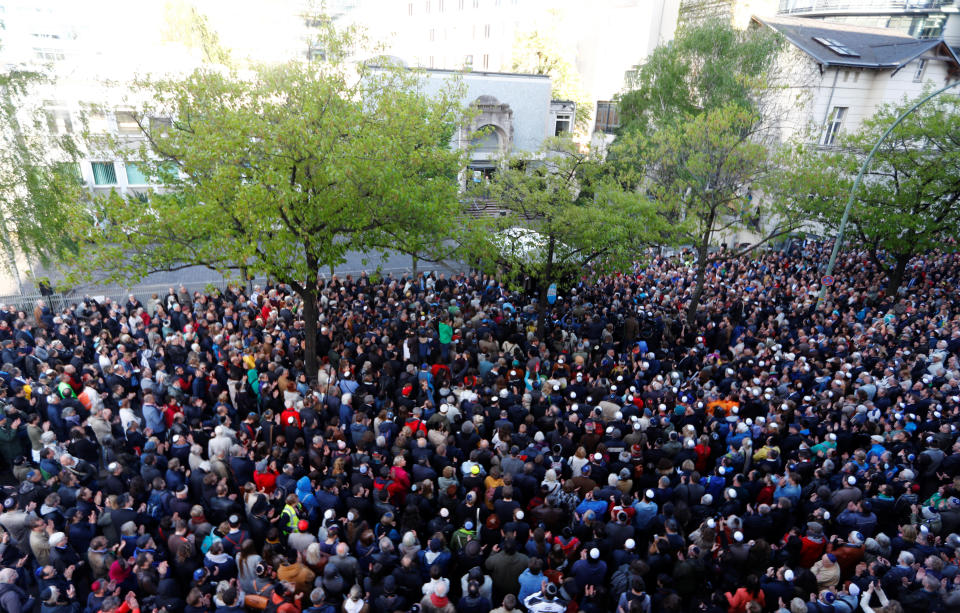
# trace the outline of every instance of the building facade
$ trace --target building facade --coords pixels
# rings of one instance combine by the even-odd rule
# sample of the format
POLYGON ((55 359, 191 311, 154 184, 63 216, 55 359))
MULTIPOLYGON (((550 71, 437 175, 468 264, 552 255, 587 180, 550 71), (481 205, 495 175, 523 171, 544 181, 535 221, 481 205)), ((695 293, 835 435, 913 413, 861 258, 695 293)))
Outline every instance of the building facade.
POLYGON ((930 39, 942 38, 953 47, 960 46, 960 2, 952 0, 779 0, 778 14, 860 26, 890 28, 917 38, 930 39))
POLYGON ((774 108, 790 108, 779 120, 782 140, 798 137, 825 147, 835 146, 841 133, 855 130, 882 105, 917 98, 926 90, 960 79, 960 62, 950 47, 941 39, 918 39, 890 28, 876 28, 778 15, 773 17, 754 17, 753 26, 773 29, 785 37, 788 44, 778 63, 783 92, 781 101, 774 108))
POLYGON ((575 106, 572 102, 551 100, 551 79, 544 75, 486 72, 475 71, 466 73, 451 70, 427 69, 422 89, 428 94, 435 94, 448 87, 452 80, 461 79, 464 93, 460 103, 474 107, 475 113, 469 125, 461 126, 455 137, 454 146, 462 149, 471 148, 471 155, 463 179, 463 186, 468 189, 486 182, 494 174, 501 158, 513 153, 535 153, 548 138, 571 131, 575 106))

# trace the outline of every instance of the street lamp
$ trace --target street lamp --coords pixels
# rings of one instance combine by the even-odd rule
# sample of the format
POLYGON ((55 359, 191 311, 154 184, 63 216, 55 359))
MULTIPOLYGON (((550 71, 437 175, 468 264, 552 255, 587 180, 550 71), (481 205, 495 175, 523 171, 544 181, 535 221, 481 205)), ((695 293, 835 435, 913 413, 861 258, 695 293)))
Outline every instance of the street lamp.
MULTIPOLYGON (((926 102, 949 89, 960 85, 960 81, 956 81, 936 90, 922 98, 912 105, 891 124, 876 142, 863 163, 853 184, 843 213, 838 231, 824 277, 831 276, 843 240, 845 229, 857 190, 868 167, 879 147, 896 127, 910 114, 926 102)), ((818 304, 822 302, 826 293, 827 286, 821 282, 821 286, 818 296, 818 304)))

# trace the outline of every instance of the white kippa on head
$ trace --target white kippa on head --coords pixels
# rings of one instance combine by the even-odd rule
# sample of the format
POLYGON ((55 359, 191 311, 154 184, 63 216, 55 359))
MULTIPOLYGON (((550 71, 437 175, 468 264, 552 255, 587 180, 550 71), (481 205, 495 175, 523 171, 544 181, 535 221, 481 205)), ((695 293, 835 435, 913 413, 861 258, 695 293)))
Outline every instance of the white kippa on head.
POLYGON ((786 569, 784 573, 784 579, 789 582, 791 582, 794 580, 795 576, 794 572, 790 569, 786 569))
POLYGON ((600 558, 600 550, 596 548, 592 548, 589 553, 590 557, 595 560, 600 558))
POLYGON ((738 531, 736 531, 733 535, 734 540, 737 542, 741 542, 744 540, 744 536, 742 532, 738 531))

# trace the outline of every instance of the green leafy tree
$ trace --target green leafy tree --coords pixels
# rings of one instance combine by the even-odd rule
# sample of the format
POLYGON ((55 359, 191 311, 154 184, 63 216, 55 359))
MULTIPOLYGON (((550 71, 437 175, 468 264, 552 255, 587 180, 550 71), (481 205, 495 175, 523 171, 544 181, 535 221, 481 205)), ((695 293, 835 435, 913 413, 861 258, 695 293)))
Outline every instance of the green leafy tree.
POLYGON ((185 79, 142 82, 152 101, 135 112, 143 136, 135 155, 127 143, 110 144, 138 158, 153 182, 164 185, 151 193, 146 203, 116 194, 97 203, 96 212, 103 225, 85 228, 82 237, 92 244, 79 272, 107 268, 120 279, 138 279, 148 272, 200 264, 223 270, 242 268, 288 285, 301 297, 305 329, 305 370, 311 377, 316 375, 317 271, 343 262, 349 250, 374 251, 389 248, 399 233, 431 235, 443 219, 458 214, 457 183, 449 180, 463 164, 460 155, 436 137, 450 121, 459 121, 458 93, 448 90, 430 99, 420 91, 418 74, 396 67, 352 67, 343 61, 294 63, 257 69, 244 75, 201 69, 185 79), (159 116, 172 117, 172 122, 150 120, 159 116))
MULTIPOLYGON (((886 294, 895 295, 900 287, 907 265, 915 255, 952 245, 960 236, 960 102, 957 96, 941 95, 918 108, 893 130, 877 151, 855 195, 846 231, 868 250, 877 266, 887 276, 886 294)), ((841 135, 839 148, 832 150, 798 147, 793 149, 784 167, 791 169, 782 178, 781 192, 798 194, 797 205, 811 222, 836 232, 854 180, 866 156, 883 133, 914 101, 906 100, 900 103, 884 105, 855 132, 841 135)))
POLYGON ((602 159, 588 152, 584 152, 569 138, 548 139, 537 156, 514 156, 504 161, 490 186, 490 196, 508 213, 495 221, 487 234, 485 261, 490 265, 497 264, 513 283, 532 282, 538 295, 538 330, 543 333, 547 303, 547 291, 552 282, 567 286, 589 270, 597 272, 622 268, 631 264, 641 247, 653 243, 658 230, 664 230, 664 224, 650 203, 637 192, 624 190, 604 172, 602 159))
POLYGON ((642 186, 657 203, 661 212, 674 222, 674 236, 681 244, 692 244, 697 252, 696 283, 686 314, 688 324, 693 324, 702 297, 707 266, 746 254, 767 242, 792 230, 797 222, 790 210, 780 205, 780 199, 760 197, 767 181, 778 170, 763 126, 755 113, 735 104, 728 105, 697 114, 656 131, 649 137, 635 136, 624 139, 624 148, 633 152, 641 162, 642 186), (745 231, 752 235, 750 245, 710 252, 710 248, 721 238, 745 231))
POLYGON ((20 282, 19 258, 46 265, 56 260, 73 257, 77 247, 70 228, 76 219, 84 214, 82 206, 84 193, 76 160, 76 146, 69 134, 59 135, 50 131, 50 125, 56 125, 55 117, 46 115, 45 110, 34 105, 35 89, 49 84, 48 79, 41 74, 14 68, 0 74, 0 226, 0 241, 6 254, 6 265, 20 282))
POLYGON ((585 134, 590 122, 593 106, 588 94, 583 86, 573 60, 564 49, 555 33, 555 28, 549 25, 541 28, 517 33, 513 47, 512 62, 512 70, 516 72, 551 76, 552 97, 557 100, 569 100, 576 103, 575 118, 575 126, 578 133, 585 134))
POLYGON ((163 41, 179 43, 190 49, 199 49, 206 63, 210 63, 228 65, 231 59, 229 50, 223 45, 216 30, 211 26, 206 15, 202 13, 191 3, 186 0, 168 0, 164 7, 164 22, 161 34, 163 41))
POLYGON ((626 86, 618 101, 621 132, 639 131, 647 132, 658 127, 685 120, 689 116, 723 107, 731 104, 745 109, 755 109, 766 91, 782 44, 782 37, 767 29, 738 30, 722 20, 709 20, 698 24, 680 28, 673 40, 657 47, 626 86))

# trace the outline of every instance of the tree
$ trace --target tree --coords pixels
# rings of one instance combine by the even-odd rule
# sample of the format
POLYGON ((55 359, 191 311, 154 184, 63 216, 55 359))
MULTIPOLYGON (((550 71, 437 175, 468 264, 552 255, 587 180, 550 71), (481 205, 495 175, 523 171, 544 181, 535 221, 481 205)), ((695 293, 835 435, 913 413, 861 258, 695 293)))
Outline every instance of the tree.
POLYGON ((544 332, 548 288, 550 283, 578 280, 588 267, 596 271, 619 269, 632 263, 642 245, 649 244, 663 224, 648 201, 636 192, 621 190, 616 182, 606 177, 599 157, 583 151, 569 138, 548 139, 538 156, 518 155, 504 161, 490 186, 491 197, 509 213, 497 219, 489 235, 487 262, 501 264, 509 280, 518 281, 525 278, 532 279, 538 294, 538 332, 544 332))
POLYGON ((43 264, 73 256, 77 250, 70 229, 76 218, 83 215, 83 191, 76 159, 76 147, 69 133, 59 135, 50 131, 50 127, 57 127, 58 117, 44 114, 49 111, 35 107, 36 90, 49 84, 49 79, 38 73, 14 68, 0 74, 0 227, 0 241, 6 254, 6 265, 21 284, 17 259, 23 257, 29 262, 37 261, 43 264))
POLYGON ((137 278, 150 271, 201 264, 221 269, 242 267, 290 286, 300 296, 304 323, 305 370, 310 377, 317 375, 317 278, 319 269, 342 263, 347 251, 385 249, 398 231, 430 234, 437 220, 458 213, 457 183, 449 180, 462 165, 460 154, 436 137, 450 121, 458 122, 457 92, 444 91, 431 100, 418 89, 418 74, 394 66, 359 66, 355 75, 344 61, 261 67, 243 77, 227 71, 199 70, 185 79, 143 82, 152 101, 135 112, 143 138, 138 156, 152 180, 165 188, 151 193, 146 204, 116 195, 98 202, 97 211, 107 228, 87 227, 82 237, 92 245, 81 265, 87 270, 105 266, 121 278, 137 278), (170 123, 151 118, 173 117, 170 123))
MULTIPOLYGON (((847 231, 868 249, 876 265, 887 277, 886 295, 895 295, 902 282, 907 265, 915 255, 946 246, 960 236, 960 97, 942 95, 922 105, 893 130, 877 151, 856 193, 847 231)), ((884 105, 855 132, 841 135, 839 149, 828 151, 796 147, 792 152, 782 191, 804 195, 797 203, 811 222, 836 230, 847 202, 854 179, 868 153, 882 134, 914 101, 905 100, 900 103, 884 105)))
POLYGON ((647 131, 684 120, 689 116, 731 105, 746 109, 756 109, 768 87, 782 41, 780 36, 767 29, 738 30, 722 20, 710 20, 695 25, 681 27, 674 40, 657 47, 633 78, 627 81, 625 93, 619 97, 620 132, 647 131))
POLYGON ((168 0, 164 7, 164 23, 162 31, 162 39, 167 42, 177 42, 190 49, 198 49, 202 54, 204 62, 226 65, 230 63, 230 53, 223 45, 216 30, 209 24, 209 19, 194 6, 186 0, 168 0))
POLYGON ((756 113, 734 103, 694 115, 656 131, 649 137, 635 135, 623 139, 622 150, 641 162, 642 187, 659 206, 662 213, 674 221, 675 236, 684 244, 693 244, 697 254, 696 285, 688 306, 686 316, 688 324, 693 324, 702 295, 708 266, 726 259, 738 257, 793 229, 795 221, 789 210, 781 206, 780 199, 761 197, 765 183, 776 170, 766 132, 756 113), (710 254, 710 248, 718 237, 746 230, 755 236, 749 245, 710 254))
POLYGON ((575 118, 575 126, 578 133, 585 134, 590 122, 593 107, 588 94, 583 87, 581 80, 573 61, 563 49, 555 32, 555 26, 548 25, 541 28, 517 33, 513 47, 512 62, 512 71, 540 75, 547 75, 551 77, 552 97, 557 100, 569 100, 576 103, 575 118))

